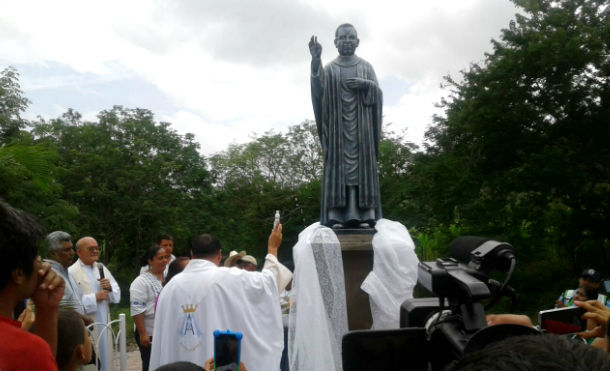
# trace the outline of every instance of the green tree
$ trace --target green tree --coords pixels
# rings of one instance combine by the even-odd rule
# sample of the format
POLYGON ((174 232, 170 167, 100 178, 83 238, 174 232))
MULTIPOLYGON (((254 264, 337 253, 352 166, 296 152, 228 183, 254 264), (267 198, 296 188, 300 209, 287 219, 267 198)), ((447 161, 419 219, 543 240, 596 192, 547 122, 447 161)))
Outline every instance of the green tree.
POLYGON ((433 144, 414 162, 410 192, 420 211, 429 210, 423 220, 429 227, 459 223, 463 232, 499 237, 515 243, 521 260, 522 277, 532 278, 537 274, 537 281, 549 282, 568 265, 575 276, 583 266, 595 266, 607 274, 610 263, 610 231, 607 227, 610 195, 610 29, 608 1, 598 0, 551 1, 547 0, 515 0, 524 11, 502 33, 501 40, 493 42, 493 50, 482 65, 474 64, 463 73, 460 81, 447 77, 447 85, 451 90, 451 96, 441 103, 445 114, 435 119, 436 125, 426 134, 433 144))
POLYGON ((37 142, 26 129, 29 123, 20 116, 27 108, 29 101, 23 94, 20 88, 18 71, 11 66, 0 72, 0 196, 14 206, 25 210, 37 216, 43 222, 47 229, 53 229, 62 226, 68 229, 73 228, 72 220, 78 211, 75 207, 61 198, 62 187, 54 178, 58 156, 53 145, 37 142))
POLYGON ((79 207, 77 236, 92 235, 98 239, 104 257, 118 264, 127 282, 139 265, 139 258, 155 239, 156 235, 163 232, 175 234, 178 249, 185 253, 187 242, 209 218, 205 204, 211 188, 210 179, 205 160, 198 152, 199 147, 192 135, 179 136, 167 123, 156 123, 150 111, 142 109, 130 109, 117 106, 100 113, 97 122, 83 122, 79 114, 69 109, 62 117, 36 124, 35 132, 42 142, 54 143, 60 156, 60 169, 56 177, 64 188, 64 198, 79 207))
POLYGON ((19 84, 19 74, 14 67, 8 67, 0 72, 0 146, 4 143, 8 143, 10 139, 16 137, 26 125, 26 121, 21 118, 21 114, 26 110, 29 103, 28 99, 24 97, 19 84))
MULTIPOLYGON (((263 257, 266 250, 266 242, 273 222, 274 212, 279 209, 282 215, 284 246, 291 246, 304 226, 314 223, 319 216, 319 177, 321 173, 321 148, 315 132, 315 126, 310 120, 291 127, 286 134, 271 131, 259 136, 254 135, 250 142, 242 144, 233 144, 226 150, 210 157, 211 171, 214 176, 214 184, 213 201, 210 205, 214 218, 212 230, 225 242, 226 250, 243 249, 256 256, 263 257)), ((290 249, 281 249, 282 260, 290 257, 290 249)))

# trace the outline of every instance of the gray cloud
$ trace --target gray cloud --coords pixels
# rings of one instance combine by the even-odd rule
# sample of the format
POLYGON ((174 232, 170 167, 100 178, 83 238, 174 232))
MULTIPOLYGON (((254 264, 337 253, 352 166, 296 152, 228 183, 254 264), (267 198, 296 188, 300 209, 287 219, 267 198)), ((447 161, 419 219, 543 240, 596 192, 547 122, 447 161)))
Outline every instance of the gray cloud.
POLYGON ((467 68, 470 64, 484 61, 482 50, 492 51, 491 39, 500 37, 500 29, 508 27, 508 22, 518 10, 510 1, 490 1, 486 0, 477 2, 472 8, 462 14, 453 14, 446 12, 441 8, 437 8, 435 13, 424 14, 415 22, 396 27, 388 32, 387 39, 389 48, 399 52, 401 57, 387 62, 392 63, 399 63, 401 66, 395 66, 400 72, 402 76, 410 80, 420 78, 424 76, 442 76, 453 70, 461 70, 467 68))
MULTIPOLYGON (((159 8, 156 17, 165 25, 171 25, 174 34, 197 39, 203 50, 209 53, 215 58, 231 62, 248 64, 256 66, 268 66, 300 63, 308 54, 307 44, 310 36, 314 33, 328 32, 332 33, 338 24, 345 21, 329 13, 300 2, 279 0, 247 1, 240 0, 206 1, 189 1, 172 2, 165 7, 159 8)), ((157 48, 159 44, 176 42, 171 36, 166 39, 152 42, 157 48)), ((363 15, 353 14, 354 18, 361 18, 363 15)))

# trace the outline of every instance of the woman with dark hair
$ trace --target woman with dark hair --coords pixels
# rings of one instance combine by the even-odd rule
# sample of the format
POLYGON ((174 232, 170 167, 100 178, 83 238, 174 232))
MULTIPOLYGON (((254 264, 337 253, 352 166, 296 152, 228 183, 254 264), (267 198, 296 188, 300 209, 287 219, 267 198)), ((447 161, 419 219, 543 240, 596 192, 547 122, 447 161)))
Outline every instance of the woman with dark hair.
POLYGON ((155 245, 150 248, 145 256, 149 269, 140 275, 131 283, 130 290, 130 311, 135 323, 134 336, 137 344, 139 348, 142 361, 142 371, 148 371, 154 322, 155 310, 155 302, 161 290, 164 279, 163 272, 169 261, 170 255, 165 249, 155 245))
POLYGON ((190 258, 183 256, 179 256, 181 257, 177 257, 174 261, 169 264, 168 272, 164 284, 163 282, 163 286, 167 285, 172 278, 183 271, 190 260, 190 258))

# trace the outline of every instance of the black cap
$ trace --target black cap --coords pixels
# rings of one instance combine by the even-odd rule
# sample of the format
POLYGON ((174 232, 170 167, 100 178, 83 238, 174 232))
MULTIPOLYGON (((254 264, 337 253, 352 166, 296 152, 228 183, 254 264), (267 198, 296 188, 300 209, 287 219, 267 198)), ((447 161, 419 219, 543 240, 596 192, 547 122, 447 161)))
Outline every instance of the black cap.
POLYGON ((600 274, 594 269, 590 268, 585 270, 581 273, 580 277, 584 277, 589 278, 595 282, 599 282, 601 281, 600 274))

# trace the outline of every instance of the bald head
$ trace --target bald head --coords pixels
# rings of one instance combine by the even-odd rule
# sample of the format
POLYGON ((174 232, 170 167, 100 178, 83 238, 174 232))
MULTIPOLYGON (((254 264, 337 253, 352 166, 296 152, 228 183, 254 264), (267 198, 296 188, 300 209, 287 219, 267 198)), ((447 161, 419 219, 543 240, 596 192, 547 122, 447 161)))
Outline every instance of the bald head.
POLYGON ((354 53, 359 44, 359 40, 355 28, 350 24, 346 23, 341 25, 337 28, 334 43, 337 48, 340 55, 348 57, 354 55, 354 53))
POLYGON ((86 265, 91 265, 99 259, 99 249, 97 241, 91 237, 83 237, 77 241, 76 246, 76 252, 80 260, 86 265))

